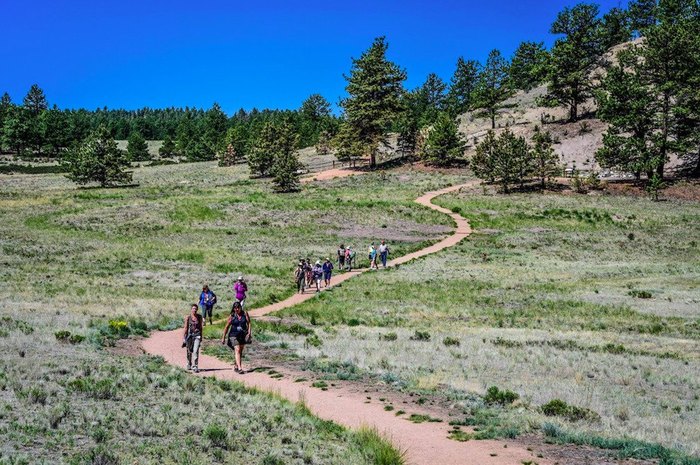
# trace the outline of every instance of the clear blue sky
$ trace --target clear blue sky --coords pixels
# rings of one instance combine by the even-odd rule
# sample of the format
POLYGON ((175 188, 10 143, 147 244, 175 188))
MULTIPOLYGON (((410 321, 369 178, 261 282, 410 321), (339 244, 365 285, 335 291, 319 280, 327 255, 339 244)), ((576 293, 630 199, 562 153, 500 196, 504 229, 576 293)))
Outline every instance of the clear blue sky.
MULTIPOLYGON (((297 108, 310 93, 320 93, 335 104, 344 94, 344 74, 350 70, 351 57, 358 57, 371 43, 374 37, 385 35, 390 45, 389 57, 408 71, 407 88, 418 86, 431 71, 449 81, 458 55, 483 61, 491 48, 498 48, 508 57, 522 40, 544 41, 549 47, 555 38, 547 32, 558 10, 577 1, 510 0, 488 1, 381 1, 351 0, 341 1, 231 1, 132 0, 113 1, 1 0, 0 93, 6 91, 19 103, 33 82, 42 86, 50 103, 63 108, 128 108, 179 106, 210 107, 216 100, 228 114, 240 108, 297 108)), ((603 12, 626 1, 603 0, 599 2, 603 12)))

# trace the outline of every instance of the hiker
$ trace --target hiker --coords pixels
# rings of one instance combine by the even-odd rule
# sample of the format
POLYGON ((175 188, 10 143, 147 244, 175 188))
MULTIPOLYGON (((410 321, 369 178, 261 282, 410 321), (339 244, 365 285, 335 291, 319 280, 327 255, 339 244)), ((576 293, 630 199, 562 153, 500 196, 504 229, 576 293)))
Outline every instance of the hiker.
POLYGON ((323 269, 319 260, 318 259, 312 269, 313 279, 314 282, 316 286, 316 292, 320 292, 320 286, 323 275, 323 269))
POLYGON ((378 250, 381 262, 383 266, 383 268, 386 268, 387 262, 387 258, 390 251, 388 246, 384 240, 382 240, 378 250))
POLYGON ((295 276, 297 287, 298 293, 303 294, 305 289, 305 264, 303 258, 299 263, 295 271, 295 276))
POLYGON ((240 302, 241 307, 244 308, 248 289, 246 282, 244 280, 243 276, 239 276, 238 279, 234 285, 235 297, 236 301, 240 302))
POLYGON ((377 250, 373 242, 372 242, 369 248, 368 253, 368 258, 370 262, 370 269, 378 269, 376 261, 377 255, 377 250))
POLYGON ((356 252, 352 249, 350 245, 347 246, 345 253, 345 261, 347 269, 348 272, 352 271, 352 265, 354 261, 356 252))
POLYGON ((194 303, 191 307, 191 313, 185 317, 184 323, 183 346, 187 348, 187 370, 191 370, 197 373, 199 372, 198 363, 199 351, 201 343, 203 326, 202 321, 202 317, 198 312, 198 305, 194 303))
MULTIPOLYGON (((333 263, 329 260, 331 259, 327 258, 322 266, 325 286, 326 288, 330 286, 331 279, 332 275, 332 271, 334 268, 333 263)), ((344 251, 343 253, 343 258, 344 256, 344 251)))
POLYGON ((207 317, 208 315, 209 319, 210 325, 214 323, 212 322, 213 314, 213 308, 217 301, 217 298, 214 292, 209 289, 208 285, 204 285, 199 299, 199 305, 201 309, 201 313, 203 321, 203 325, 205 326, 207 317))
POLYGON ((314 278, 313 277, 313 266, 312 266, 310 258, 307 258, 305 264, 306 285, 310 288, 312 286, 314 278))
POLYGON ((235 366, 234 371, 240 374, 244 374, 241 361, 245 345, 252 343, 250 319, 248 313, 244 311, 240 302, 237 301, 233 303, 231 312, 223 332, 222 340, 222 344, 226 344, 234 350, 235 358, 235 366))
POLYGON ((338 268, 339 270, 343 270, 345 266, 346 248, 345 250, 344 244, 340 244, 340 245, 337 251, 338 268))

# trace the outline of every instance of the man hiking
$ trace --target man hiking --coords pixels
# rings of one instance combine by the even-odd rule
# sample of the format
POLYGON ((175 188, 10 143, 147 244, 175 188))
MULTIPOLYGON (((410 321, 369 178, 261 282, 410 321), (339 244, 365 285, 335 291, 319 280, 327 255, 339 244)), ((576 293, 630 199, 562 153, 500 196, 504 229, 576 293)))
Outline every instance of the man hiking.
POLYGON ((183 346, 187 348, 187 369, 199 373, 198 363, 199 351, 201 343, 203 326, 202 321, 202 317, 198 312, 198 305, 194 303, 191 307, 191 313, 185 317, 184 323, 183 346))
POLYGON ((213 312, 213 308, 217 301, 217 298, 214 292, 209 289, 208 285, 204 285, 199 299, 199 304, 201 311, 203 321, 203 325, 207 325, 206 324, 207 315, 209 318, 210 325, 212 324, 213 312))
POLYGON ((320 260, 317 260, 312 268, 313 280, 316 286, 316 293, 320 292, 320 287, 321 281, 323 277, 323 269, 320 260))
POLYGON ((332 275, 332 271, 334 268, 333 264, 328 257, 325 261, 322 266, 322 267, 324 278, 324 283, 326 288, 330 286, 331 279, 332 275))
POLYGON ((387 262, 387 258, 390 251, 388 246, 384 240, 382 240, 378 250, 381 262, 383 266, 383 268, 386 268, 387 262))
POLYGON ((306 272, 303 258, 299 263, 295 271, 295 278, 297 286, 297 290, 299 294, 303 294, 305 289, 305 276, 306 272))
POLYGON ((352 271, 352 266, 355 260, 356 253, 354 249, 349 245, 346 249, 345 256, 345 261, 347 269, 348 272, 352 271))
POLYGON ((339 270, 343 270, 345 266, 346 248, 345 250, 344 244, 340 244, 339 249, 338 247, 337 254, 338 268, 339 270))

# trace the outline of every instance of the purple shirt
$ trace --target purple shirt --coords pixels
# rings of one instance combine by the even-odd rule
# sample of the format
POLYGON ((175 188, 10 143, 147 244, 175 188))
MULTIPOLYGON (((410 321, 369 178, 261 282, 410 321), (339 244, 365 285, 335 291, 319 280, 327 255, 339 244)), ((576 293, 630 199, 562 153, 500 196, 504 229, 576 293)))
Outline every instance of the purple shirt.
POLYGON ((246 298, 247 286, 245 282, 243 282, 237 281, 234 286, 235 294, 235 298, 238 300, 242 300, 246 298))

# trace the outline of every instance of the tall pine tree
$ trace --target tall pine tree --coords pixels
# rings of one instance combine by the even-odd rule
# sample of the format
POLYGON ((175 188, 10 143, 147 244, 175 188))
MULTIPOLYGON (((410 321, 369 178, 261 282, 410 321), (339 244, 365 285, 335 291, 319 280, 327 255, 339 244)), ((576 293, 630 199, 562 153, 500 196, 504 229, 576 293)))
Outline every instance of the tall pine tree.
POLYGON ((478 80, 479 72, 479 63, 474 60, 469 60, 459 57, 457 61, 456 68, 450 82, 450 87, 447 96, 446 101, 449 112, 454 118, 470 110, 478 80))
POLYGON ((542 42, 530 42, 526 41, 521 43, 516 50, 511 61, 509 72, 509 77, 513 88, 523 90, 527 92, 538 86, 546 80, 548 72, 548 63, 549 55, 542 42))
POLYGON ((444 112, 439 114, 436 122, 429 132, 422 150, 421 157, 427 164, 442 167, 450 166, 462 160, 464 154, 465 144, 458 130, 455 120, 448 113, 444 112))
POLYGON ((475 108, 482 109, 487 113, 491 120, 493 130, 496 126, 495 120, 498 111, 502 106, 502 102, 514 94, 510 87, 508 77, 508 63, 499 50, 495 49, 490 52, 486 63, 479 76, 477 88, 475 94, 475 108))
POLYGON ((339 154, 357 153, 358 149, 369 156, 371 168, 376 166, 376 155, 381 144, 388 145, 387 135, 390 127, 402 110, 400 100, 403 89, 402 85, 407 73, 394 63, 388 60, 386 56, 388 45, 384 37, 376 38, 371 47, 357 59, 353 59, 350 75, 346 76, 348 97, 341 101, 345 119, 343 123, 347 128, 341 131, 343 135, 338 141, 346 147, 339 148, 339 154))

